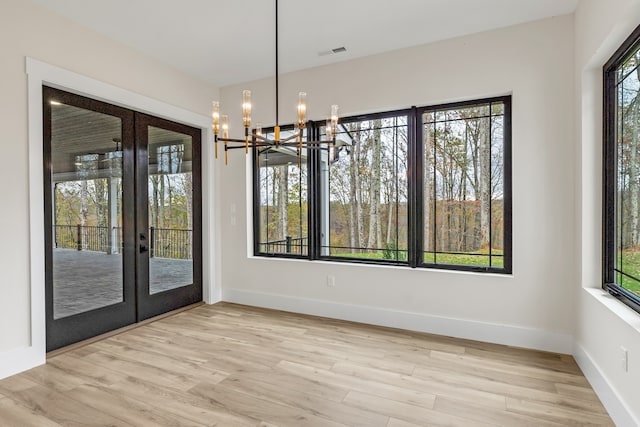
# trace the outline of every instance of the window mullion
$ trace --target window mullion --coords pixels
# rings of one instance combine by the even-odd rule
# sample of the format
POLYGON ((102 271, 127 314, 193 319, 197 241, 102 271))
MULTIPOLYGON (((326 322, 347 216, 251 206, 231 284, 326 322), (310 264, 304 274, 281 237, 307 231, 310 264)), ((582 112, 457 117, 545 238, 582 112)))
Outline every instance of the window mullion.
POLYGON ((511 97, 504 98, 503 123, 503 213, 503 268, 506 273, 512 273, 512 199, 512 123, 511 119, 512 115, 512 110, 511 97))
POLYGON ((408 228, 408 260, 410 267, 414 268, 421 264, 420 259, 422 257, 423 245, 422 241, 423 205, 422 190, 423 192, 422 173, 423 164, 422 157, 423 150, 422 135, 422 125, 419 116, 420 114, 416 107, 412 107, 411 112, 408 116, 408 167, 409 171, 408 176, 409 197, 407 202, 409 215, 408 228))
POLYGON ((253 251, 254 255, 258 254, 260 251, 261 231, 260 226, 260 212, 261 202, 260 171, 258 165, 259 150, 255 147, 252 152, 252 168, 253 174, 252 173, 253 186, 253 229, 254 237, 253 239, 254 245, 253 251))
MULTIPOLYGON (((489 103, 489 118, 488 116, 489 124, 488 141, 489 159, 489 163, 488 167, 489 173, 489 178, 488 182, 489 188, 488 190, 489 194, 489 207, 489 218, 488 222, 489 230, 488 234, 489 256, 489 267, 493 267, 492 252, 492 239, 493 235, 492 225, 493 219, 492 210, 493 206, 492 195, 492 183, 493 177, 492 160, 493 124, 492 120, 493 114, 493 103, 489 103)), ((503 252, 503 260, 504 258, 504 250, 503 252)))
MULTIPOLYGON (((321 232, 320 206, 319 201, 321 189, 319 176, 320 172, 320 155, 314 150, 308 150, 307 180, 308 182, 308 227, 307 231, 308 241, 308 257, 312 260, 317 259, 320 253, 321 232)), ((308 138, 315 140, 319 140, 319 128, 316 122, 310 122, 307 127, 308 138)))

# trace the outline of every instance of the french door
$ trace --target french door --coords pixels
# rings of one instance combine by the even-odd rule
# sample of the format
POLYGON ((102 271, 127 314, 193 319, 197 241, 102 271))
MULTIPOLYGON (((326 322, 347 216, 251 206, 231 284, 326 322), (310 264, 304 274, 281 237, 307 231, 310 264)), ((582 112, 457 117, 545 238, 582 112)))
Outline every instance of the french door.
POLYGON ((200 130, 190 127, 49 87, 43 87, 44 134, 46 310, 48 351, 176 309, 202 300, 201 231, 201 181, 200 130))

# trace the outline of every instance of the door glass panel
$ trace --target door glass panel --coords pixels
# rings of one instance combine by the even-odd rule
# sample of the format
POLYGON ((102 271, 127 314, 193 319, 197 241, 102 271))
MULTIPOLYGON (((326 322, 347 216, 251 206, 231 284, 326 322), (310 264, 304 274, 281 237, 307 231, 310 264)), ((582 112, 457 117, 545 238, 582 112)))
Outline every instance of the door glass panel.
POLYGON ((148 126, 148 143, 149 162, 148 179, 149 251, 149 289, 152 294, 193 284, 193 252, 192 177, 192 136, 155 127, 148 126))
POLYGON ((122 221, 122 126, 120 118, 73 106, 52 102, 51 125, 52 192, 53 200, 52 218, 53 248, 53 304, 54 320, 121 302, 123 298, 122 221))

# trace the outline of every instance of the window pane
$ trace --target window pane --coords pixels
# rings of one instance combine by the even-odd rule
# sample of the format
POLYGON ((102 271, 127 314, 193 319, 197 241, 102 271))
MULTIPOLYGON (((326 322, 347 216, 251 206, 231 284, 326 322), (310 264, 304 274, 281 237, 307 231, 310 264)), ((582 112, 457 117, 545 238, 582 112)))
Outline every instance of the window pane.
POLYGON ((321 160, 321 199, 329 206, 328 221, 322 221, 322 231, 321 255, 328 256, 407 262, 407 142, 408 128, 406 116, 342 123, 338 125, 337 139, 339 147, 336 153, 326 153, 321 160))
POLYGON ((435 227, 436 204, 435 193, 436 168, 435 163, 437 159, 436 155, 435 144, 436 137, 438 133, 435 121, 435 113, 429 112, 424 114, 423 137, 423 148, 424 152, 423 169, 423 246, 424 254, 423 261, 427 263, 435 263, 437 237, 434 231, 435 227))
POLYGON ((504 267, 504 175, 504 126, 503 103, 492 104, 492 110, 496 115, 491 116, 491 222, 490 226, 491 240, 491 266, 496 267, 504 267), (500 108, 494 108, 494 105, 500 106, 500 108))
POLYGON ((626 61, 623 62, 618 69, 618 71, 616 74, 616 83, 618 84, 624 80, 626 80, 629 75, 637 73, 637 69, 639 64, 637 51, 628 57, 626 61))
POLYGON ((148 126, 149 145, 148 150, 149 161, 148 178, 148 211, 150 252, 149 269, 149 293, 152 294, 193 284, 193 180, 192 171, 193 149, 192 138, 188 135, 160 128, 148 126))
POLYGON ((503 267, 504 217, 504 197, 503 193, 504 171, 503 155, 504 151, 504 102, 490 103, 425 113, 423 117, 424 154, 423 159, 424 170, 423 181, 423 262, 427 263, 503 267))
POLYGON ((616 228, 616 240, 617 252, 616 256, 617 284, 639 296, 640 296, 640 219, 639 213, 640 189, 640 84, 637 65, 640 58, 640 52, 636 51, 634 55, 630 56, 619 68, 617 92, 617 110, 616 115, 617 141, 617 161, 616 228))
POLYGON ((53 104, 51 116, 51 129, 53 216, 53 251, 52 255, 53 299, 53 318, 59 319, 118 303, 123 301, 122 191, 122 124, 120 118, 74 106, 62 104, 53 104))
MULTIPOLYGON (((260 205, 259 214, 260 218, 259 247, 260 253, 308 255, 307 229, 307 153, 304 149, 299 157, 297 150, 290 147, 282 147, 262 151, 259 156, 259 189, 260 205)), ((293 134, 292 130, 286 131, 282 130, 280 138, 285 138, 293 134)), ((266 133, 266 138, 273 138, 273 133, 266 133)))

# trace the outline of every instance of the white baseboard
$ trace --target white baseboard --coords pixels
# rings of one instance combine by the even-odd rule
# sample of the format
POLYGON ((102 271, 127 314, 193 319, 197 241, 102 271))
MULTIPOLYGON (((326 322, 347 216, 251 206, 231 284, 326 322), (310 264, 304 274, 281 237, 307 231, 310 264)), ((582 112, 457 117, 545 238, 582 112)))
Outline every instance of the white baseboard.
POLYGON ((0 380, 38 366, 44 364, 46 360, 45 352, 35 347, 25 347, 4 352, 0 352, 0 380))
POLYGON ((421 313, 407 312, 367 306, 354 305, 282 295, 270 294, 229 288, 223 289, 222 300, 240 304, 320 316, 369 324, 455 337, 566 354, 571 354, 573 349, 573 339, 571 335, 515 326, 436 316, 421 313))
POLYGON ((614 423, 619 427, 635 427, 640 426, 640 422, 623 402, 602 372, 582 346, 576 343, 573 354, 576 361, 587 379, 607 410, 614 423))

